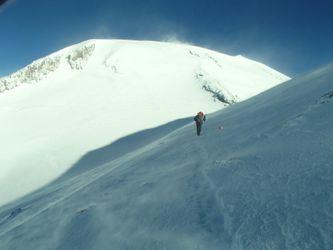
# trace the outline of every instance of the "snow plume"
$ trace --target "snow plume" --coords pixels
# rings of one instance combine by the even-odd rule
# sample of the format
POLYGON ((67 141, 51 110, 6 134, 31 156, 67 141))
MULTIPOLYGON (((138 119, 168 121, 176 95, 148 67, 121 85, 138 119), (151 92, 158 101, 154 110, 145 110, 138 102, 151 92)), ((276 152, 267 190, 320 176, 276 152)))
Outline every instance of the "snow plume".
POLYGON ((168 33, 164 35, 158 40, 160 40, 164 42, 174 43, 179 44, 181 44, 194 45, 189 42, 187 41, 186 40, 182 35, 175 33, 168 33))
POLYGON ((116 39, 118 37, 116 33, 113 31, 112 27, 108 24, 100 24, 92 33, 92 37, 96 38, 105 39, 116 39))

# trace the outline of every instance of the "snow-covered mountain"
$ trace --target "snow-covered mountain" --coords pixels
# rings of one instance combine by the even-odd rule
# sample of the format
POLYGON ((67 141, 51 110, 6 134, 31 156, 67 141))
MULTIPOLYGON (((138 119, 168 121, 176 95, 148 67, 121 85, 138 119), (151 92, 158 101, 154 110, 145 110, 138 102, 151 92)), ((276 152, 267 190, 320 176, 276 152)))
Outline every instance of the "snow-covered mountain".
POLYGON ((181 119, 165 125, 128 136, 106 146, 88 153, 66 174, 51 184, 15 202, 0 209, 0 249, 170 249, 174 250, 198 249, 202 250, 217 249, 300 249, 333 249, 333 174, 332 170, 333 150, 333 65, 303 77, 289 81, 259 95, 208 116, 202 136, 196 137, 194 125, 191 119, 181 119))
POLYGON ((0 78, 0 92, 8 91, 23 84, 37 83, 51 76, 58 79, 60 74, 73 75, 73 70, 83 70, 95 74, 102 72, 95 72, 97 68, 105 74, 123 74, 133 78, 132 72, 141 77, 135 81, 149 81, 158 73, 164 73, 158 76, 177 82, 181 80, 182 74, 188 74, 196 79, 203 89, 211 93, 213 97, 228 104, 243 100, 289 79, 288 77, 264 65, 240 56, 230 56, 205 49, 187 45, 156 42, 113 40, 90 40, 80 44, 69 47, 44 58, 38 60, 8 77, 0 78))
POLYGON ((245 99, 280 83, 289 78, 266 66, 239 56, 233 57, 205 49, 187 45, 141 41, 107 40, 90 40, 64 49, 34 62, 25 68, 5 78, 0 78, 0 118, 1 124, 0 139, 0 205, 8 202, 48 183, 66 171, 84 154, 118 139, 141 130, 158 126, 173 120, 194 115, 200 110, 208 113, 218 110, 232 103, 245 99))

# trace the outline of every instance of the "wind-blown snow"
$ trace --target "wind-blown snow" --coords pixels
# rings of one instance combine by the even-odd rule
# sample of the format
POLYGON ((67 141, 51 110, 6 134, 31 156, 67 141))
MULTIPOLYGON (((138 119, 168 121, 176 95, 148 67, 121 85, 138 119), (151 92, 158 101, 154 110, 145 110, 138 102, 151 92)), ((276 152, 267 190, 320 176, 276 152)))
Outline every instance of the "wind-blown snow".
POLYGON ((81 159, 69 172, 53 183, 38 191, 0 209, 0 249, 7 249, 179 249, 256 249, 333 249, 333 175, 332 171, 333 143, 333 65, 309 75, 290 81, 246 101, 234 105, 208 116, 201 137, 196 137, 193 121, 184 119, 129 136, 105 147, 91 152, 81 159), (223 124, 224 130, 217 129, 223 124))
POLYGON ((241 57, 234 57, 192 46, 166 43, 113 40, 91 40, 64 49, 37 61, 8 77, 0 79, 0 118, 1 124, 0 139, 0 204, 6 203, 51 181, 71 167, 79 158, 87 152, 108 144, 117 139, 143 129, 154 127, 176 119, 191 116, 200 110, 207 112, 219 110, 227 105, 249 97, 288 79, 287 77, 265 66, 241 57))

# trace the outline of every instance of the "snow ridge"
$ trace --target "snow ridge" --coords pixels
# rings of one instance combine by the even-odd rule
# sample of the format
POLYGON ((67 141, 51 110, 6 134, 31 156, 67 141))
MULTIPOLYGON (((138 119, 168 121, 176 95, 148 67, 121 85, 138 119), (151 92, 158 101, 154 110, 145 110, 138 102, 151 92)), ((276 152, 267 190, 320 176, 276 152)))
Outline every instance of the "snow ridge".
POLYGON ((49 57, 43 58, 32 63, 23 69, 19 70, 18 72, 14 73, 8 77, 0 78, 0 93, 6 91, 10 90, 23 84, 27 84, 36 83, 44 79, 46 79, 49 74, 56 71, 58 69, 61 59, 59 55, 54 57, 49 57))
MULTIPOLYGON (((251 74, 263 77, 259 86, 264 91, 267 87, 261 87, 262 83, 269 85, 267 82, 271 82, 275 85, 289 79, 288 77, 264 65, 239 56, 234 57, 225 55, 212 51, 192 46, 154 42, 146 42, 141 42, 144 48, 145 43, 162 50, 171 48, 186 51, 194 59, 193 63, 198 65, 194 73, 194 81, 198 81, 201 85, 203 90, 211 93, 214 100, 218 100, 225 104, 232 104, 247 98, 257 91, 253 90, 251 94, 246 93, 250 87, 245 87, 243 91, 247 94, 239 96, 237 88, 232 80, 228 71, 232 70, 239 65, 241 73, 244 66, 251 68, 244 69, 243 73, 252 68, 256 70, 251 74), (230 90, 230 88, 235 88, 235 90, 230 90)), ((111 56, 106 56, 109 49, 113 50, 112 54, 117 54, 117 46, 120 51, 123 46, 130 48, 131 42, 129 41, 115 40, 111 41, 103 40, 90 40, 69 47, 45 57, 37 60, 19 71, 7 77, 0 78, 0 93, 17 87, 23 84, 30 84, 40 82, 47 79, 51 74, 56 72, 60 68, 68 68, 72 70, 83 70, 86 66, 98 47, 103 47, 103 50, 99 48, 99 54, 95 57, 104 57, 103 62, 104 67, 114 73, 119 73, 119 68, 116 64, 123 60, 122 58, 115 59, 111 56), (102 45, 107 44, 107 46, 102 45)), ((66 75, 71 75, 74 73, 67 70, 66 75)), ((244 81, 245 76, 239 79, 239 82, 244 81)), ((96 62, 90 67, 97 67, 96 62)), ((250 89, 256 88, 253 85, 250 89)), ((255 83, 259 80, 254 79, 255 83)), ((254 81, 250 79, 247 81, 254 81)))
POLYGON ((235 95, 231 94, 223 85, 218 82, 218 80, 214 79, 208 75, 203 73, 197 73, 196 72, 195 77, 203 87, 201 88, 208 92, 213 94, 212 97, 223 103, 228 104, 228 105, 233 104, 239 101, 239 98, 235 95))
POLYGON ((95 49, 95 44, 90 44, 92 45, 86 45, 82 47, 75 50, 66 57, 68 63, 71 67, 73 69, 79 70, 84 68, 84 67, 88 62, 89 57, 92 56, 93 53, 95 49))
MULTIPOLYGON (((6 91, 10 90, 23 84, 28 84, 37 83, 48 78, 49 75, 57 70, 64 59, 64 55, 59 55, 59 53, 55 53, 54 55, 48 56, 35 61, 19 71, 14 73, 7 77, 0 78, 0 93, 6 91)), ((90 56, 91 57, 95 48, 95 43, 90 45, 86 45, 80 46, 71 52, 69 55, 65 56, 67 62, 71 69, 76 70, 82 70, 88 62, 90 56)))

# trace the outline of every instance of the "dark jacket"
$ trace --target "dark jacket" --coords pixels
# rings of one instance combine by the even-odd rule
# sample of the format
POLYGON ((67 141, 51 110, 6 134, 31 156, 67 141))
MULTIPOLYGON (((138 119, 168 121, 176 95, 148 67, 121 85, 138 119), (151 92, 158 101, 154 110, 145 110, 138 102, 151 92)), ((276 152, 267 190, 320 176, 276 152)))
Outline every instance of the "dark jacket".
POLYGON ((206 116, 205 115, 201 116, 198 114, 194 117, 194 121, 195 121, 197 125, 202 125, 205 120, 206 122, 206 116))

